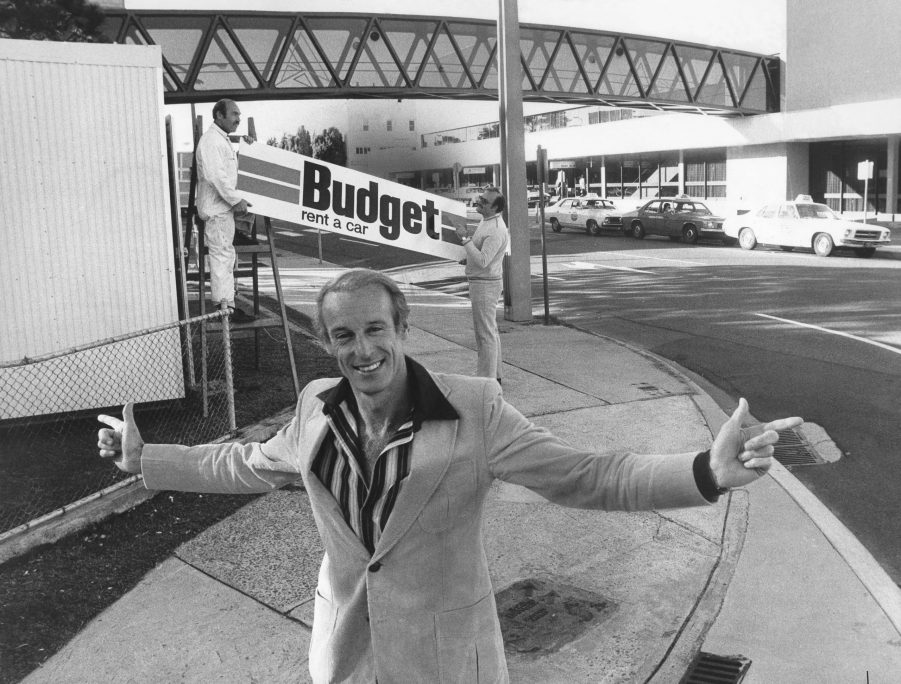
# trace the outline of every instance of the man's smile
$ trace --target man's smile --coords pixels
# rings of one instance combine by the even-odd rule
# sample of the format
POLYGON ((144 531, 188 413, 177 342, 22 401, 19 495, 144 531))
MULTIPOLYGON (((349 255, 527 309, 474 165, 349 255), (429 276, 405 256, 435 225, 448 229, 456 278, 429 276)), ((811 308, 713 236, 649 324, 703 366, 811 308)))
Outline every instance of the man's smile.
POLYGON ((384 360, 380 360, 367 365, 355 365, 354 368, 357 371, 361 373, 369 373, 374 371, 383 366, 384 360))

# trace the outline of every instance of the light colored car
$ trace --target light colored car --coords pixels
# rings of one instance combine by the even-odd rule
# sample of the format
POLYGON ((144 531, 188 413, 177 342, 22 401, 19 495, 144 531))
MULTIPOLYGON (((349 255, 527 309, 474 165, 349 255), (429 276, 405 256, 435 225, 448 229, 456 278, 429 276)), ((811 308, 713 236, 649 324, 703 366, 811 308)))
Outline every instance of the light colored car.
POLYGON ((740 246, 748 250, 754 249, 758 244, 776 245, 787 251, 797 248, 811 248, 818 256, 829 256, 837 248, 852 248, 862 257, 871 257, 878 246, 891 244, 891 232, 886 228, 842 219, 825 204, 815 203, 809 195, 799 195, 795 200, 767 204, 755 211, 729 218, 725 223, 724 232, 729 237, 737 239, 740 246))
POLYGON ((627 231, 638 239, 642 239, 647 235, 657 235, 666 236, 675 241, 681 240, 690 244, 696 243, 700 237, 724 240, 723 227, 724 218, 716 215, 701 201, 683 196, 675 197, 653 199, 634 211, 623 214, 623 221, 627 231))
POLYGON ((604 230, 613 230, 621 233, 623 225, 621 216, 612 201, 589 195, 581 197, 564 198, 545 209, 545 220, 550 223, 551 229, 555 232, 560 232, 564 227, 579 229, 596 236, 600 235, 604 230))

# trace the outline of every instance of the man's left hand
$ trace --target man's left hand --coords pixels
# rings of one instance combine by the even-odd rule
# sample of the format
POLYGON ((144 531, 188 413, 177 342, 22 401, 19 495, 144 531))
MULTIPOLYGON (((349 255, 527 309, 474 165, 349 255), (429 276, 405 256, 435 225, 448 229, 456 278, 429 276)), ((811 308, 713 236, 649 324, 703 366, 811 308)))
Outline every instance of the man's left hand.
POLYGON ((772 457, 775 445, 779 439, 778 431, 793 428, 804 422, 800 417, 783 418, 761 425, 741 427, 750 415, 747 400, 741 398, 735 411, 719 431, 710 450, 710 465, 716 484, 722 488, 740 487, 753 481, 766 473, 772 465, 772 457))

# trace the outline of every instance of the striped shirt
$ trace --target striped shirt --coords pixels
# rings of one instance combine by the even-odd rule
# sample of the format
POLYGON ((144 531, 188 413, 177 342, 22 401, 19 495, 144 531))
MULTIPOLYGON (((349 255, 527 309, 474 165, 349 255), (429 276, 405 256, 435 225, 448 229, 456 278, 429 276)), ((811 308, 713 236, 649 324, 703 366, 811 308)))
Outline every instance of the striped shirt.
POLYGON ((404 481, 410 475, 412 446, 415 433, 425 419, 457 419, 457 414, 424 368, 407 357, 408 375, 414 399, 414 409, 406 422, 396 430, 378 458, 368 481, 365 475, 365 456, 357 431, 357 408, 349 382, 345 378, 334 388, 319 395, 324 403, 323 408, 330 430, 322 442, 312 464, 312 471, 335 498, 347 523, 371 554, 374 550, 392 512, 404 481))

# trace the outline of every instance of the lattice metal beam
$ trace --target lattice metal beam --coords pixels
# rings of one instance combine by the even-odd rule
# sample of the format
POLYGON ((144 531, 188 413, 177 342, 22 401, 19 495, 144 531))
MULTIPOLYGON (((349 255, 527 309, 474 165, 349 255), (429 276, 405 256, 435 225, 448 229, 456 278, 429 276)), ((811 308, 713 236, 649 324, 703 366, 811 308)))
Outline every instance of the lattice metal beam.
MULTIPOLYGON (((107 10, 106 32, 114 42, 162 46, 166 103, 206 102, 229 96, 235 99, 430 98, 487 100, 497 98, 496 28, 493 21, 383 14, 251 12, 133 11, 107 10)), ((717 47, 643 36, 570 28, 521 25, 522 84, 524 100, 604 105, 724 115, 756 114, 778 110, 779 66, 778 58, 717 47)))

